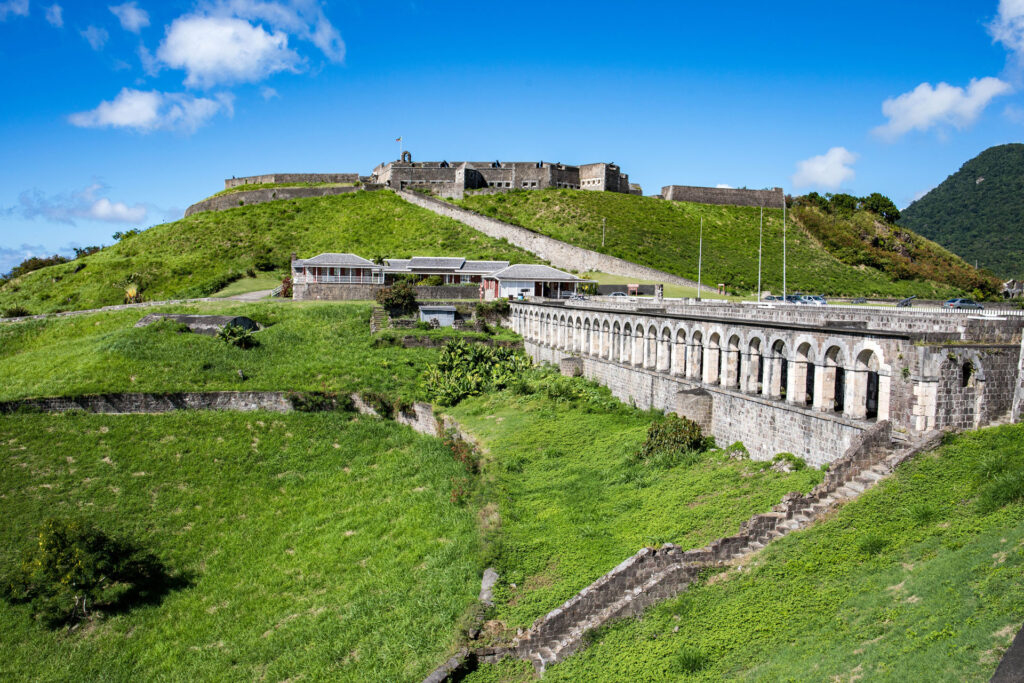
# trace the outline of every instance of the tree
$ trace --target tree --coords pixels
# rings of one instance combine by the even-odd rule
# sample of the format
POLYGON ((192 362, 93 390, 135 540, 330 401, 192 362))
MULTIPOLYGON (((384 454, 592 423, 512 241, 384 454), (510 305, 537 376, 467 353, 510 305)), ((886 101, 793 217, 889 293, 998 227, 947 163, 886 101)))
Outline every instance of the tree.
POLYGON ((403 281, 399 281, 388 287, 381 289, 376 295, 377 302, 386 309, 403 312, 412 310, 416 304, 414 287, 410 283, 403 281))
POLYGON ((898 221, 901 216, 900 212, 893 202, 887 197, 879 193, 875 192, 868 196, 861 199, 861 208, 882 217, 885 222, 892 224, 898 221))

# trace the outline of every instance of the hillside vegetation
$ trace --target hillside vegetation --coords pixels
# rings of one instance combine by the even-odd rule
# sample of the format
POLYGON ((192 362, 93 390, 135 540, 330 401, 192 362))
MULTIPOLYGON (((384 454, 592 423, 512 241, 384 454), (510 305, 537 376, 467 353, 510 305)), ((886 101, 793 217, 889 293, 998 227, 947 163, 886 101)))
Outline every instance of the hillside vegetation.
POLYGON ((438 439, 422 436, 396 424, 339 413, 292 415, 182 412, 159 416, 25 415, 0 417, 0 505, 0 575, 7 576, 46 518, 84 519, 111 534, 128 537, 157 556, 180 583, 151 604, 134 605, 71 629, 52 630, 34 620, 30 606, 0 601, 0 680, 316 680, 375 681, 420 680, 450 653, 462 616, 475 600, 481 571, 481 538, 472 509, 450 501, 451 480, 463 470, 438 439))
POLYGON ((287 271, 291 252, 307 258, 323 252, 353 252, 365 258, 431 255, 506 260, 517 263, 538 261, 531 254, 401 200, 389 191, 376 191, 297 200, 282 201, 199 214, 140 232, 96 253, 66 263, 34 271, 0 286, 0 312, 18 305, 33 313, 80 309, 123 303, 126 286, 137 285, 144 300, 202 297, 213 294, 251 270, 287 271))
POLYGON ((1005 278, 1024 278, 1024 148, 1024 144, 1007 144, 990 148, 964 164, 959 170, 902 212, 900 224, 943 245, 972 263, 977 260, 979 264, 1005 278))
MULTIPOLYGON (((716 206, 610 193, 567 190, 543 190, 467 197, 459 203, 465 207, 583 247, 693 279, 697 279, 701 218, 704 224, 702 279, 705 284, 725 283, 728 291, 748 293, 757 289, 759 208, 716 206), (602 219, 608 221, 602 248, 602 219)), ((871 214, 861 211, 845 217, 825 216, 813 208, 795 210, 787 226, 787 287, 789 292, 799 291, 832 295, 853 295, 902 297, 914 294, 922 298, 943 298, 961 291, 991 288, 992 282, 943 249, 905 230, 896 232, 871 214)), ((782 292, 783 262, 782 210, 764 210, 762 290, 782 292)))
MULTIPOLYGON (((1024 456, 1024 426, 1014 425, 959 436, 936 452, 919 456, 899 469, 896 476, 847 505, 828 520, 772 543, 750 564, 707 579, 678 598, 656 605, 640 619, 621 620, 591 634, 589 648, 546 670, 545 681, 722 681, 870 681, 988 681, 1024 618, 1024 495, 1020 485, 1024 456), (1016 497, 997 494, 1009 478, 1016 478, 1016 497)), ((521 661, 483 667, 466 681, 532 681, 532 669, 521 661)))

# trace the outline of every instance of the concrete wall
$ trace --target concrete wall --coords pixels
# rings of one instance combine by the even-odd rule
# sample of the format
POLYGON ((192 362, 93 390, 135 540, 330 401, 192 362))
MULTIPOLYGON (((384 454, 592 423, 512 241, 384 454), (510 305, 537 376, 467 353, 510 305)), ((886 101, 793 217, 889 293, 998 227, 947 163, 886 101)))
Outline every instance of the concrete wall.
POLYGON ((339 173, 317 174, 301 173, 287 174, 265 174, 238 178, 224 179, 225 189, 229 189, 237 186, 253 184, 302 183, 355 183, 361 179, 358 173, 339 173))
MULTIPOLYGON (((641 409, 654 409, 669 412, 680 412, 680 394, 698 387, 711 395, 712 412, 710 433, 722 447, 738 441, 743 443, 754 459, 769 460, 778 453, 789 452, 805 459, 810 465, 817 466, 841 457, 857 436, 870 427, 870 423, 848 420, 839 415, 817 412, 808 408, 716 387, 696 384, 681 378, 588 356, 583 356, 574 360, 582 364, 582 375, 609 388, 614 396, 641 409)), ((524 348, 535 362, 558 365, 567 353, 526 340, 524 348)), ((685 415, 693 419, 700 419, 695 415, 685 415)))
MULTIPOLYGON (((503 222, 419 193, 399 191, 398 195, 409 202, 430 210, 440 215, 452 218, 496 239, 505 239, 512 244, 530 252, 557 268, 575 270, 579 272, 596 271, 638 279, 656 280, 665 283, 696 287, 696 282, 674 275, 642 266, 611 256, 574 246, 511 224, 503 222)), ((705 291, 715 291, 710 287, 704 286, 705 291)))
POLYGON ((776 208, 782 209, 784 198, 784 194, 782 188, 775 188, 771 190, 752 190, 728 188, 717 188, 690 186, 669 185, 662 188, 662 197, 667 200, 719 205, 725 205, 776 208))
POLYGON ((273 201, 327 196, 343 194, 361 191, 373 191, 381 188, 375 185, 364 185, 359 187, 350 186, 336 187, 327 186, 323 187, 298 187, 266 188, 255 190, 234 192, 209 198, 191 206, 185 211, 185 216, 189 216, 206 211, 220 211, 247 205, 259 204, 273 201))
MULTIPOLYGON (((378 291, 384 288, 383 285, 343 284, 294 284, 293 289, 293 300, 318 300, 331 301, 354 300, 374 300, 378 291)), ((479 285, 467 286, 415 286, 416 300, 451 299, 479 300, 479 285)))

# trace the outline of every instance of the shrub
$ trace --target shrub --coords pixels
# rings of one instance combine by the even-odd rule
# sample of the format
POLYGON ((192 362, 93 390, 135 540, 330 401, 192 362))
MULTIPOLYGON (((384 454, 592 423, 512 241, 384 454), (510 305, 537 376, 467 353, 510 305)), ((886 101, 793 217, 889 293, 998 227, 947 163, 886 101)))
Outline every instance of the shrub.
POLYGON ((416 322, 415 328, 419 330, 429 331, 430 330, 435 329, 435 325, 432 325, 431 322, 421 320, 416 322))
POLYGON ((458 433, 453 430, 446 430, 443 439, 443 443, 451 452, 455 460, 462 464, 468 474, 478 474, 480 470, 480 456, 476 447, 471 443, 463 439, 458 433))
POLYGON ((242 349, 249 349, 254 348, 260 344, 256 339, 253 331, 238 325, 230 324, 223 327, 217 334, 217 338, 228 344, 235 346, 242 349))
POLYGON ((687 674, 696 673, 704 669, 708 663, 708 659, 706 655, 698 649, 688 645, 684 645, 683 647, 675 656, 672 663, 672 668, 675 673, 687 674))
POLYGON ((793 471, 799 471, 804 469, 808 466, 805 460, 789 452, 783 452, 775 455, 772 460, 773 464, 781 462, 788 463, 793 471))
POLYGON ((142 303, 142 298, 141 291, 138 286, 134 284, 131 284, 126 287, 125 291, 124 300, 126 304, 142 303))
POLYGON ((254 265, 255 269, 261 271, 266 272, 275 270, 277 266, 271 256, 267 255, 263 255, 255 258, 254 265))
POLYGON ((3 316, 9 318, 26 317, 32 315, 30 311, 22 306, 14 306, 4 310, 3 316))
POLYGON ((287 276, 282 279, 280 295, 283 298, 291 298, 293 295, 293 285, 292 280, 290 276, 287 276))
POLYGON ((882 552, 888 544, 888 540, 881 536, 875 533, 870 532, 861 538, 857 545, 858 549, 866 555, 873 556, 882 552))
POLYGON ((507 316, 510 310, 510 302, 506 299, 497 299, 490 302, 478 302, 476 305, 476 317, 492 320, 507 316))
POLYGON ((51 626, 73 623, 90 616, 93 610, 104 610, 157 596, 170 586, 170 578, 155 557, 122 540, 113 538, 85 521, 50 519, 43 523, 32 544, 25 552, 21 564, 4 583, 4 595, 9 601, 30 603, 40 619, 51 626))
POLYGON ((375 411, 381 418, 391 418, 394 413, 393 403, 388 397, 381 393, 375 391, 365 390, 360 393, 360 397, 364 403, 375 411))
POLYGON ((442 406, 453 406, 466 396, 477 395, 488 390, 499 390, 507 386, 518 377, 531 363, 522 353, 503 347, 488 347, 477 344, 471 345, 461 340, 450 340, 443 348, 438 363, 428 368, 423 378, 423 385, 428 396, 442 406))
POLYGON ((695 461, 695 455, 707 449, 707 442, 699 425, 686 417, 669 414, 663 419, 652 422, 648 429, 647 439, 635 456, 637 460, 663 466, 671 466, 682 463, 691 464, 695 461))
POLYGON ((390 311, 405 312, 410 311, 416 306, 415 293, 413 286, 406 281, 398 281, 391 286, 380 289, 376 295, 376 299, 379 304, 390 311))
POLYGON ((420 283, 423 286, 439 286, 443 285, 443 278, 439 275, 431 275, 424 278, 420 283))

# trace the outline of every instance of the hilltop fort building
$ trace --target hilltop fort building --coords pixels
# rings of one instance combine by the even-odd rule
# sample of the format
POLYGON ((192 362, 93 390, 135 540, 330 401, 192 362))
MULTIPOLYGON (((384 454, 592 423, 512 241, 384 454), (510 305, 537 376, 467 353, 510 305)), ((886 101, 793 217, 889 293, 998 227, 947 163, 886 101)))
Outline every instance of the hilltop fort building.
POLYGON ((628 176, 614 163, 593 163, 576 166, 542 161, 516 162, 493 161, 489 162, 451 162, 445 161, 413 162, 407 151, 399 161, 383 163, 377 166, 372 173, 371 182, 396 190, 423 188, 441 196, 462 197, 466 190, 485 190, 491 188, 496 190, 560 188, 615 192, 629 194, 631 190, 628 176))

